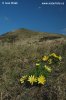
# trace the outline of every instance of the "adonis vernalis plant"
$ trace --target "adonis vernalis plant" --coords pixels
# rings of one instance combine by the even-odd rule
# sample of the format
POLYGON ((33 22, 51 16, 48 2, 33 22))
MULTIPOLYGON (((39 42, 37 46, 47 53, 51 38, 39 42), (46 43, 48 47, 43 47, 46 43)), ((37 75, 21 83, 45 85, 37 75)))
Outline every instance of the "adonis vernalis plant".
POLYGON ((50 75, 53 70, 53 66, 56 66, 54 65, 59 66, 62 59, 62 57, 61 56, 54 53, 51 53, 53 54, 43 56, 41 60, 36 61, 35 67, 36 68, 27 74, 29 75, 25 75, 20 78, 20 80, 21 84, 28 83, 33 86, 34 85, 36 84, 38 87, 39 84, 43 85, 46 84, 48 76, 50 75))

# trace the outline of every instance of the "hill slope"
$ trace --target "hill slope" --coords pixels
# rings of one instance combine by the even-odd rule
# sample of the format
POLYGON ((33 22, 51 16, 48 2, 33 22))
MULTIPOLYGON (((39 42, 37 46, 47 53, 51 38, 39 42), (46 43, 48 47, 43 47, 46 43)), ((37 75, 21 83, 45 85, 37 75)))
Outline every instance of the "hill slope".
POLYGON ((62 38, 65 38, 65 36, 60 34, 54 34, 41 32, 35 32, 25 29, 20 29, 12 32, 8 32, 0 36, 0 41, 12 43, 17 41, 29 39, 28 40, 31 38, 33 39, 36 38, 37 39, 38 37, 39 41, 50 40, 62 38))
POLYGON ((9 32, 1 36, 0 37, 0 95, 1 100, 35 100, 65 100, 66 98, 66 36, 57 34, 46 33, 40 32, 35 32, 25 29, 20 29, 13 32, 9 32), (52 74, 48 80, 48 84, 46 86, 38 87, 28 87, 28 88, 23 85, 20 84, 19 80, 21 76, 27 73, 35 67, 35 63, 36 59, 41 59, 42 56, 47 54, 54 53, 52 52, 59 54, 57 55, 61 55, 63 59, 62 60, 61 66, 55 68, 52 74))

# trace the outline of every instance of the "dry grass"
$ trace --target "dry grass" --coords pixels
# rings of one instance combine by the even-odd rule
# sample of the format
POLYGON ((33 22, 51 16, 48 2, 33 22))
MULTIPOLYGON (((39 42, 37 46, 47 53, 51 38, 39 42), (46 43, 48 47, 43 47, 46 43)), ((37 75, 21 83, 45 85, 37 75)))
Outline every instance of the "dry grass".
MULTIPOLYGON (((47 36, 49 36, 49 34, 45 33, 34 33, 33 31, 31 35, 31 32, 23 30, 24 33, 25 31, 27 35, 24 35, 23 33, 18 36, 19 39, 14 42, 15 43, 10 43, 5 41, 5 42, 0 44, 0 95, 1 100, 33 100, 66 100, 66 69, 66 39, 62 37, 62 38, 55 39, 51 40, 42 40, 41 42, 39 41, 42 37, 47 36), (48 79, 48 81, 46 85, 41 87, 34 87, 28 88, 23 85, 22 86, 19 82, 20 77, 25 74, 27 73, 34 68, 36 58, 40 59, 44 54, 48 54, 51 53, 54 52, 61 55, 63 59, 60 68, 56 67, 52 74, 48 79)), ((17 33, 21 33, 23 31, 16 31, 15 34, 17 33)), ((51 33, 50 35, 52 36, 51 33)))

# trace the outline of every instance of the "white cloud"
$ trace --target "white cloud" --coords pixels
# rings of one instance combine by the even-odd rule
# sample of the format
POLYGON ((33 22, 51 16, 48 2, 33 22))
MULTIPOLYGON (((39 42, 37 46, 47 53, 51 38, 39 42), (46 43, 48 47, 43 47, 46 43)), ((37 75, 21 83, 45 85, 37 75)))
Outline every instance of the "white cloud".
POLYGON ((66 32, 66 28, 65 28, 61 31, 66 32))
POLYGON ((39 6, 38 8, 40 9, 42 7, 39 6))
POLYGON ((66 34, 66 27, 62 29, 61 32, 64 34, 66 34))
POLYGON ((4 18, 5 21, 8 21, 9 19, 6 15, 4 18))

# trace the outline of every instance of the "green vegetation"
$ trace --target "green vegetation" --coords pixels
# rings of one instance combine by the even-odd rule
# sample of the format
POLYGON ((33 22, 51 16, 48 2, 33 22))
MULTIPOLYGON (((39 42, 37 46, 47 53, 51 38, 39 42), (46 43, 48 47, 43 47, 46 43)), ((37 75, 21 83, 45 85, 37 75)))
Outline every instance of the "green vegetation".
MULTIPOLYGON (((0 37, 0 99, 3 100, 66 100, 66 36, 54 34, 47 33, 35 32, 33 32, 28 30, 23 29, 19 30, 16 31, 12 32, 11 32, 0 37), (54 53, 53 52, 57 54, 57 55, 61 55, 61 57, 58 57, 61 59, 62 56, 62 59, 59 66, 57 68, 56 64, 53 68, 53 71, 49 70, 51 73, 48 78, 47 80, 47 84, 40 86, 42 87, 32 86, 28 86, 24 84, 21 84, 20 81, 19 81, 22 76, 26 75, 30 72, 34 70, 37 65, 38 68, 38 62, 36 63, 34 62, 41 60, 44 55, 48 55, 52 53, 54 53), (12 41, 13 38, 8 38, 12 36, 15 36, 15 41, 12 41), (49 37, 46 39, 44 39, 44 37, 49 37), (50 39, 50 37, 53 37, 53 38, 50 39), (8 39, 3 39, 6 38, 8 39), (8 41, 6 40, 9 39, 8 41), (54 37, 55 36, 55 39, 54 37), (57 37, 59 38, 56 38, 57 37)), ((51 64, 51 60, 49 60, 50 65, 51 64)), ((44 57, 44 61, 46 58, 48 57, 44 57)), ((48 65, 44 67, 47 68, 48 65)))
POLYGON ((55 67, 60 66, 60 62, 62 58, 62 57, 55 54, 55 53, 50 54, 49 56, 45 56, 40 60, 37 61, 35 69, 29 72, 28 75, 25 75, 20 78, 20 81, 22 85, 23 83, 26 83, 26 86, 28 83, 29 85, 35 85, 38 86, 38 85, 44 85, 46 83, 47 78, 49 76, 49 73, 51 73, 51 72, 53 68, 55 66, 55 67), (56 66, 55 65, 56 65, 56 66))

